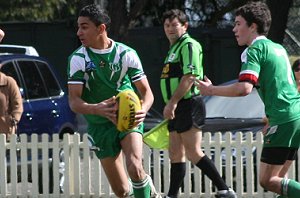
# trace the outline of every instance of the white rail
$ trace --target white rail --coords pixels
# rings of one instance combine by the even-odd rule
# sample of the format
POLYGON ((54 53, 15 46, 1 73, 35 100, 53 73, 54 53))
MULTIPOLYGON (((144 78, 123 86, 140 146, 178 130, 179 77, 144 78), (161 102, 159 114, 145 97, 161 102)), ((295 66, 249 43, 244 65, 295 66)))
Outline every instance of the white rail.
MULTIPOLYGON (((0 148, 5 148, 0 150, 0 197, 109 197, 115 197, 111 189, 100 165, 99 161, 90 149, 87 137, 85 134, 81 140, 79 135, 65 135, 63 140, 59 140, 58 134, 49 137, 46 133, 40 137, 35 134, 30 137, 21 134, 19 142, 16 135, 12 135, 10 142, 6 142, 5 136, 0 134, 0 148)), ((266 192, 259 186, 257 174, 260 168, 256 166, 256 162, 259 162, 263 139, 262 133, 257 133, 255 138, 252 133, 245 134, 237 133, 233 136, 229 131, 222 137, 221 133, 217 133, 212 136, 209 132, 204 134, 202 143, 205 153, 214 160, 216 167, 225 178, 227 184, 236 190, 238 197, 274 197, 274 193, 266 192)), ((144 149, 144 165, 145 169, 152 177, 156 187, 163 195, 167 192, 169 185, 169 174, 170 166, 167 151, 152 150, 145 146, 144 149)), ((201 174, 199 169, 188 163, 187 169, 187 173, 184 180, 184 185, 181 191, 180 197, 198 197, 214 197, 216 190, 209 179, 201 174)), ((298 163, 289 172, 289 177, 299 179, 299 172, 296 176, 296 169, 300 171, 298 163)))

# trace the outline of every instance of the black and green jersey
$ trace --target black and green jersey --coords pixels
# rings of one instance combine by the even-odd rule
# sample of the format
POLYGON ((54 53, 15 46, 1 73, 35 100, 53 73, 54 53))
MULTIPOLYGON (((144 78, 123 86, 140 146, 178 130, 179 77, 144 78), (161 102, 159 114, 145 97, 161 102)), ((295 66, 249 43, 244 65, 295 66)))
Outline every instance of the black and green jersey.
MULTIPOLYGON (((141 62, 137 54, 134 50, 123 44, 112 41, 112 48, 102 50, 87 48, 82 46, 75 50, 69 58, 68 65, 68 84, 84 84, 82 98, 86 102, 92 104, 98 103, 111 97, 117 94, 119 91, 127 89, 133 89, 132 83, 146 77, 144 74, 141 62)), ((95 115, 84 115, 89 123, 98 124, 108 122, 107 118, 95 115)))
MULTIPOLYGON (((176 43, 172 45, 164 62, 164 66, 161 75, 160 85, 163 98, 164 102, 168 102, 179 85, 182 76, 184 75, 191 74, 195 75, 199 79, 203 79, 202 52, 202 48, 199 42, 192 38, 186 33, 180 37, 176 43)), ((191 86, 193 87, 188 91, 184 97, 184 99, 192 98, 191 97, 199 94, 199 90, 195 86, 191 86)))
POLYGON ((286 50, 280 45, 271 41, 264 36, 261 36, 256 38, 248 48, 242 53, 241 58, 243 63, 239 77, 239 82, 251 82, 256 86, 259 94, 265 106, 265 112, 269 120, 271 126, 286 123, 300 118, 300 96, 298 92, 296 84, 286 50))

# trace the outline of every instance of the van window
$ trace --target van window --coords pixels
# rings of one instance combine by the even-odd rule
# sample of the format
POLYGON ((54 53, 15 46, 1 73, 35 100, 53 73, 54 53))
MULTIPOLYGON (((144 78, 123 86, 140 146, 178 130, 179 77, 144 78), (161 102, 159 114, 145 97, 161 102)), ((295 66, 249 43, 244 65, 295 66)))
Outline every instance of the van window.
POLYGON ((2 72, 8 76, 9 76, 13 77, 16 81, 19 87, 20 87, 20 81, 17 74, 16 70, 13 63, 11 62, 7 62, 9 63, 5 63, 1 68, 1 72, 2 72))
POLYGON ((25 85, 27 89, 29 99, 34 99, 43 98, 47 97, 46 89, 44 85, 43 81, 39 72, 34 62, 32 61, 18 61, 19 66, 25 82, 25 85))
POLYGON ((48 90, 49 96, 56 96, 60 95, 61 91, 61 89, 56 79, 46 63, 42 62, 36 62, 39 69, 44 80, 47 84, 47 88, 48 90))
POLYGON ((22 97, 22 98, 26 97, 23 95, 25 94, 24 92, 24 88, 22 84, 20 83, 20 79, 18 75, 15 67, 13 63, 14 62, 7 62, 9 63, 5 63, 1 68, 1 71, 7 75, 8 76, 10 76, 14 78, 17 83, 18 86, 22 97))

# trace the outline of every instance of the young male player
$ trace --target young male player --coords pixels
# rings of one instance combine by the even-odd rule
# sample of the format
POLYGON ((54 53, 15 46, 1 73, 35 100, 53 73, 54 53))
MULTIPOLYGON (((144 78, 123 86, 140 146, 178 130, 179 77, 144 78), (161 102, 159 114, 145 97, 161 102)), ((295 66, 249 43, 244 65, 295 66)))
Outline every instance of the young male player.
POLYGON ((256 87, 262 100, 265 105, 265 111, 270 125, 265 135, 263 149, 261 154, 260 171, 259 178, 261 186, 268 190, 283 196, 279 197, 299 198, 300 194, 300 184, 296 181, 284 177, 288 170, 292 162, 296 157, 297 152, 300 145, 300 97, 295 80, 286 51, 281 45, 277 44, 266 38, 269 29, 271 24, 271 14, 266 4, 261 2, 251 2, 239 8, 236 12, 235 25, 233 29, 237 41, 240 46, 246 45, 249 47, 241 54, 242 66, 239 76, 239 81, 234 84, 226 86, 214 86, 208 78, 203 81, 197 80, 196 84, 203 95, 234 96, 244 96, 250 93, 253 87, 256 87))
POLYGON ((154 98, 147 79, 143 71, 142 65, 138 56, 134 50, 123 44, 114 41, 108 37, 107 33, 110 23, 110 19, 108 15, 96 5, 92 4, 85 7, 80 11, 78 19, 78 28, 77 35, 83 45, 75 50, 69 58, 68 69, 68 82, 70 106, 74 112, 84 114, 88 124, 88 133, 91 138, 94 145, 100 149, 95 153, 100 160, 109 182, 113 190, 117 197, 126 197, 132 194, 132 186, 133 188, 133 193, 136 198, 149 198, 151 193, 155 197, 159 197, 152 185, 151 177, 145 173, 142 164, 142 155, 143 141, 142 139, 143 127, 142 123, 153 102, 154 98), (139 126, 128 132, 122 132, 117 130, 116 125, 116 102, 115 97, 119 91, 127 89, 133 89, 133 86, 132 81, 140 94, 143 101, 141 110, 136 113, 135 119, 139 126), (123 153, 125 156, 125 163, 123 160, 123 153), (127 173, 124 167, 126 163, 127 173), (129 175, 131 181, 127 180, 129 175))

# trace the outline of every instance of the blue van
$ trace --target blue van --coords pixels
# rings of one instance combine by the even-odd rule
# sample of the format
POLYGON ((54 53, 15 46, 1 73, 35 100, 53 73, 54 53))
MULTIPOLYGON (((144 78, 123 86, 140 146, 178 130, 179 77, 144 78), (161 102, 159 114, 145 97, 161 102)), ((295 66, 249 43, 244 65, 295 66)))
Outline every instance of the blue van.
MULTIPOLYGON (((68 97, 65 90, 66 86, 63 85, 61 80, 55 70, 46 59, 40 57, 33 47, 20 46, 0 45, 0 71, 14 78, 19 86, 23 101, 23 106, 24 110, 20 121, 17 127, 17 134, 27 134, 29 139, 31 134, 41 134, 45 133, 49 135, 49 139, 50 141, 53 134, 58 134, 62 140, 64 133, 74 134, 77 130, 78 127, 76 115, 70 108, 68 102, 68 97), (11 52, 7 52, 7 50, 14 50, 11 52), (20 51, 25 49, 25 52, 20 51)), ((42 193, 43 189, 42 174, 43 174, 41 157, 41 153, 39 153, 38 165, 39 173, 39 192, 42 193)), ((49 153, 49 189, 51 193, 53 189, 52 164, 52 155, 50 150, 49 153)), ((7 153, 7 160, 8 182, 10 178, 10 156, 8 151, 7 153)), ((20 152, 17 150, 18 172, 18 181, 20 181, 21 173, 19 173, 20 167, 20 152)), ((28 178, 31 178, 31 163, 28 164, 28 178)), ((28 156, 29 162, 31 162, 31 152, 28 152, 28 156)), ((61 180, 63 177, 61 174, 61 180)))

